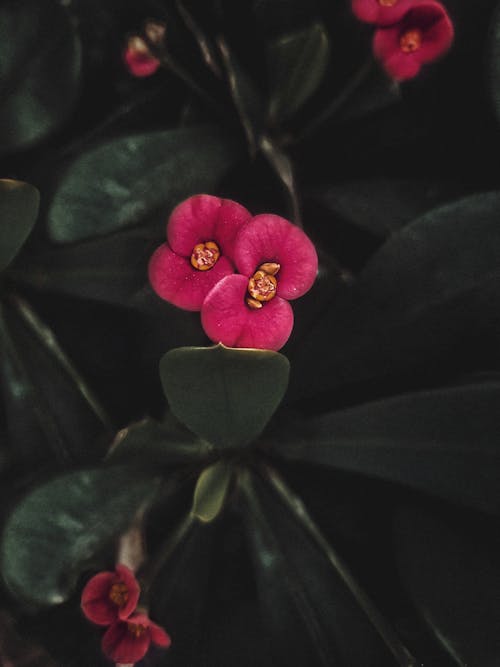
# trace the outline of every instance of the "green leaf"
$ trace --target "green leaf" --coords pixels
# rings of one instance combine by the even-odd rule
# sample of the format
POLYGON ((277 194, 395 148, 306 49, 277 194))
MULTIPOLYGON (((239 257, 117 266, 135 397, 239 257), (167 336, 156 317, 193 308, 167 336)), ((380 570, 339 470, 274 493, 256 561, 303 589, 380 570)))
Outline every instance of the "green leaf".
MULTIPOLYGON (((470 522, 462 516, 453 516, 451 521, 438 513, 409 508, 399 511, 396 519, 394 539, 400 575, 416 606, 437 640, 460 667, 490 667, 497 664, 500 653, 500 577, 498 540, 481 530, 481 522, 474 518, 470 522)), ((497 534, 497 525, 491 527, 493 534, 497 534)))
POLYGON ((278 123, 291 117, 296 113, 316 90, 322 81, 328 64, 329 54, 329 40, 325 26, 319 22, 313 24, 302 30, 280 36, 268 45, 267 55, 270 85, 269 115, 273 123, 278 123))
POLYGON ((322 186, 311 192, 311 197, 323 205, 338 219, 357 226, 375 236, 384 238, 397 231, 425 213, 455 198, 463 191, 463 187, 456 184, 431 181, 421 181, 376 179, 371 181, 365 180, 349 181, 344 183, 322 186))
POLYGON ((329 667, 333 665, 361 665, 368 667, 395 664, 381 640, 344 582, 288 509, 257 476, 246 472, 241 477, 244 517, 250 550, 252 554, 265 631, 265 639, 270 645, 277 664, 285 664, 291 667, 329 667))
POLYGON ((24 182, 6 179, 0 179, 0 271, 4 270, 15 257, 33 229, 38 214, 39 202, 39 193, 36 188, 24 182))
POLYGON ((214 464, 206 468, 202 472, 198 478, 194 493, 193 504, 191 512, 197 519, 204 523, 208 523, 214 520, 220 513, 223 507, 233 472, 232 466, 225 461, 219 461, 214 464))
POLYGON ((234 349, 218 345, 208 348, 177 348, 165 354, 160 363, 160 373, 164 390, 172 411, 188 428, 217 447, 240 447, 251 443, 262 431, 281 401, 287 387, 289 368, 289 361, 281 354, 265 350, 234 349))
POLYGON ((68 14, 61 3, 51 0, 41 3, 36 0, 26 0, 21 3, 9 0, 0 5, 0 90, 0 154, 27 148, 40 141, 59 128, 73 110, 79 90, 81 67, 80 43, 68 14))
POLYGON ((476 342, 481 337, 481 354, 490 341, 496 351, 499 321, 499 312, 495 305, 500 298, 500 227, 497 222, 500 211, 500 193, 492 192, 469 197, 429 212, 394 235, 375 254, 352 286, 333 298, 295 356, 290 391, 293 398, 317 395, 376 378, 389 378, 403 373, 418 374, 423 366, 436 365, 453 356, 462 365, 465 353, 470 364, 472 352, 479 351, 476 342))
POLYGON ((122 429, 117 435, 109 454, 109 458, 114 462, 134 462, 138 465, 146 467, 168 466, 199 461, 209 457, 212 449, 209 443, 199 439, 183 426, 177 423, 169 415, 161 422, 148 418, 122 429))
POLYGON ((98 146, 79 156, 67 169, 60 181, 48 212, 48 232, 54 241, 63 242, 74 241, 108 233, 142 222, 153 213, 158 221, 158 232, 162 233, 167 216, 180 201, 194 194, 213 191, 236 158, 239 151, 234 141, 215 127, 201 126, 126 136, 98 146))
POLYGON ((498 409, 500 402, 500 382, 473 384, 405 395, 379 401, 282 426, 269 444, 270 448, 285 458, 351 471, 403 484, 457 503, 472 506, 485 511, 500 513, 500 415, 498 409))
POLYGON ((21 599, 37 604, 58 604, 67 599, 73 590, 79 575, 96 552, 108 544, 131 523, 138 508, 151 498, 156 489, 151 477, 145 478, 132 469, 113 467, 103 468, 68 473, 38 487, 20 502, 10 516, 4 530, 1 548, 3 578, 10 590, 21 599))

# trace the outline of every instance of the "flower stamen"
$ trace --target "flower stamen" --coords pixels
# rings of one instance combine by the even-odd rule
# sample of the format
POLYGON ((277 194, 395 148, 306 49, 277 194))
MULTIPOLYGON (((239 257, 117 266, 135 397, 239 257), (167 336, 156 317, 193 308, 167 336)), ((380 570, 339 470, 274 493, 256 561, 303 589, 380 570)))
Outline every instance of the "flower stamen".
POLYGON ((258 309, 262 308, 264 302, 269 301, 276 296, 277 286, 277 280, 275 276, 280 271, 280 264, 272 262, 268 262, 262 264, 249 280, 248 287, 248 292, 251 296, 246 298, 246 302, 249 307, 253 309, 258 309))
POLYGON ((412 53, 416 51, 421 47, 422 43, 422 31, 418 29, 411 29, 402 34, 400 38, 400 46, 401 50, 405 53, 412 53))
POLYGON ((128 632, 132 635, 137 638, 141 637, 146 631, 147 629, 146 627, 140 624, 130 623, 127 624, 128 628, 128 632))
POLYGON ((122 582, 117 582, 111 586, 109 593, 109 598, 113 603, 119 607, 123 607, 127 602, 129 597, 129 593, 128 588, 126 584, 122 582))
POLYGON ((209 241, 195 245, 190 260, 192 266, 196 269, 202 271, 206 271, 214 267, 220 256, 220 251, 218 245, 212 241, 209 241))
POLYGON ((378 0, 378 2, 381 6, 386 7, 392 7, 400 0, 378 0))

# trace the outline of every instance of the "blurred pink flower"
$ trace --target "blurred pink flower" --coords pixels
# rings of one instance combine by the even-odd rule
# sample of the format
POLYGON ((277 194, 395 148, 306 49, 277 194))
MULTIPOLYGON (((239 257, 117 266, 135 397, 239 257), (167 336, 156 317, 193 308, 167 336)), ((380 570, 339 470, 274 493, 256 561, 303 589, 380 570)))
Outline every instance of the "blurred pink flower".
POLYGON ((137 605, 140 593, 140 587, 132 571, 124 565, 118 564, 114 572, 108 571, 99 573, 90 579, 82 591, 81 602, 81 607, 84 614, 90 621, 98 625, 108 625, 119 619, 127 619, 135 609, 137 605))
POLYGON ((171 644, 171 638, 162 627, 152 622, 145 613, 135 613, 126 620, 119 620, 112 624, 105 633, 102 640, 102 650, 108 658, 116 663, 134 663, 140 660, 146 655, 151 643, 162 648, 168 648, 171 644))
POLYGON ((444 54, 451 46, 454 35, 453 25, 444 7, 439 3, 432 0, 420 0, 413 3, 413 6, 396 25, 377 29, 374 35, 373 42, 374 54, 388 74, 397 81, 401 81, 413 78, 419 73, 422 65, 434 61, 444 54))
POLYGON ((410 8, 415 5, 415 0, 352 0, 352 8, 353 12, 358 19, 362 21, 382 26, 391 25, 397 23, 410 8))

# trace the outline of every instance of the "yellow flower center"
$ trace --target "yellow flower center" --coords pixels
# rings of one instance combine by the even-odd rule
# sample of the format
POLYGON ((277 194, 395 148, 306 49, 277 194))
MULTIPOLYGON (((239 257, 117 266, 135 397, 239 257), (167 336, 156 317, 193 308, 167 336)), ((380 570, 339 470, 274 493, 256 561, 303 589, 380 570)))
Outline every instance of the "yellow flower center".
POLYGON ((113 603, 119 607, 123 607, 127 603, 129 596, 128 588, 125 583, 121 582, 117 582, 111 586, 109 594, 109 598, 113 603))
POLYGON ((194 246, 190 260, 193 267, 198 270, 202 271, 206 271, 212 268, 218 260, 220 256, 220 251, 218 245, 212 241, 208 241, 205 243, 200 243, 194 246))
POLYGON ((137 638, 141 637, 146 631, 147 627, 140 624, 128 623, 128 631, 133 637, 137 638))
POLYGON ((400 47, 403 52, 408 53, 412 53, 416 51, 421 47, 422 43, 422 34, 421 30, 417 29, 411 29, 402 34, 400 38, 400 47))
POLYGON ((253 309, 258 309, 262 308, 264 302, 268 302, 276 296, 277 286, 277 280, 275 276, 280 269, 280 264, 269 262, 261 265, 249 280, 247 291, 251 295, 246 298, 246 302, 249 307, 253 309))

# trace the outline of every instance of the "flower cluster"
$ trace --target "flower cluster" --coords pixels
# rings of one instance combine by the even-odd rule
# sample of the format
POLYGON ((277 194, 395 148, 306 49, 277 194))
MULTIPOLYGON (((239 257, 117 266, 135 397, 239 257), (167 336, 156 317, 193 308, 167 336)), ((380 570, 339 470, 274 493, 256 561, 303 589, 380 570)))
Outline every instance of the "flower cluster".
POLYGON ((149 263, 149 279, 154 290, 163 299, 183 309, 201 312, 202 325, 210 340, 232 347, 248 347, 277 350, 287 342, 293 327, 293 310, 288 302, 305 294, 311 287, 316 277, 318 264, 315 248, 304 232, 280 216, 269 214, 253 216, 242 206, 236 202, 208 195, 195 195, 177 206, 167 223, 167 241, 156 250, 149 263))
POLYGON ((89 580, 83 590, 81 600, 81 607, 84 614, 91 622, 101 626, 109 626, 102 639, 102 648, 105 655, 116 663, 135 663, 144 657, 152 643, 157 646, 165 648, 170 647, 171 639, 164 629, 150 620, 146 612, 137 607, 140 594, 140 587, 132 571, 124 565, 118 564, 114 572, 108 571, 99 573, 89 580))
POLYGON ((150 20, 146 22, 143 27, 143 31, 145 38, 139 35, 133 35, 128 38, 126 46, 123 52, 123 60, 130 74, 135 77, 141 78, 148 77, 156 73, 161 64, 159 59, 152 54, 148 42, 157 47, 161 47, 165 36, 165 25, 157 21, 150 20))
POLYGON ((451 46, 454 34, 453 25, 443 5, 433 0, 352 0, 352 10, 360 20, 377 25, 373 40, 373 53, 388 74, 397 81, 401 81, 413 78, 419 73, 422 65, 432 62, 444 54, 451 46))

